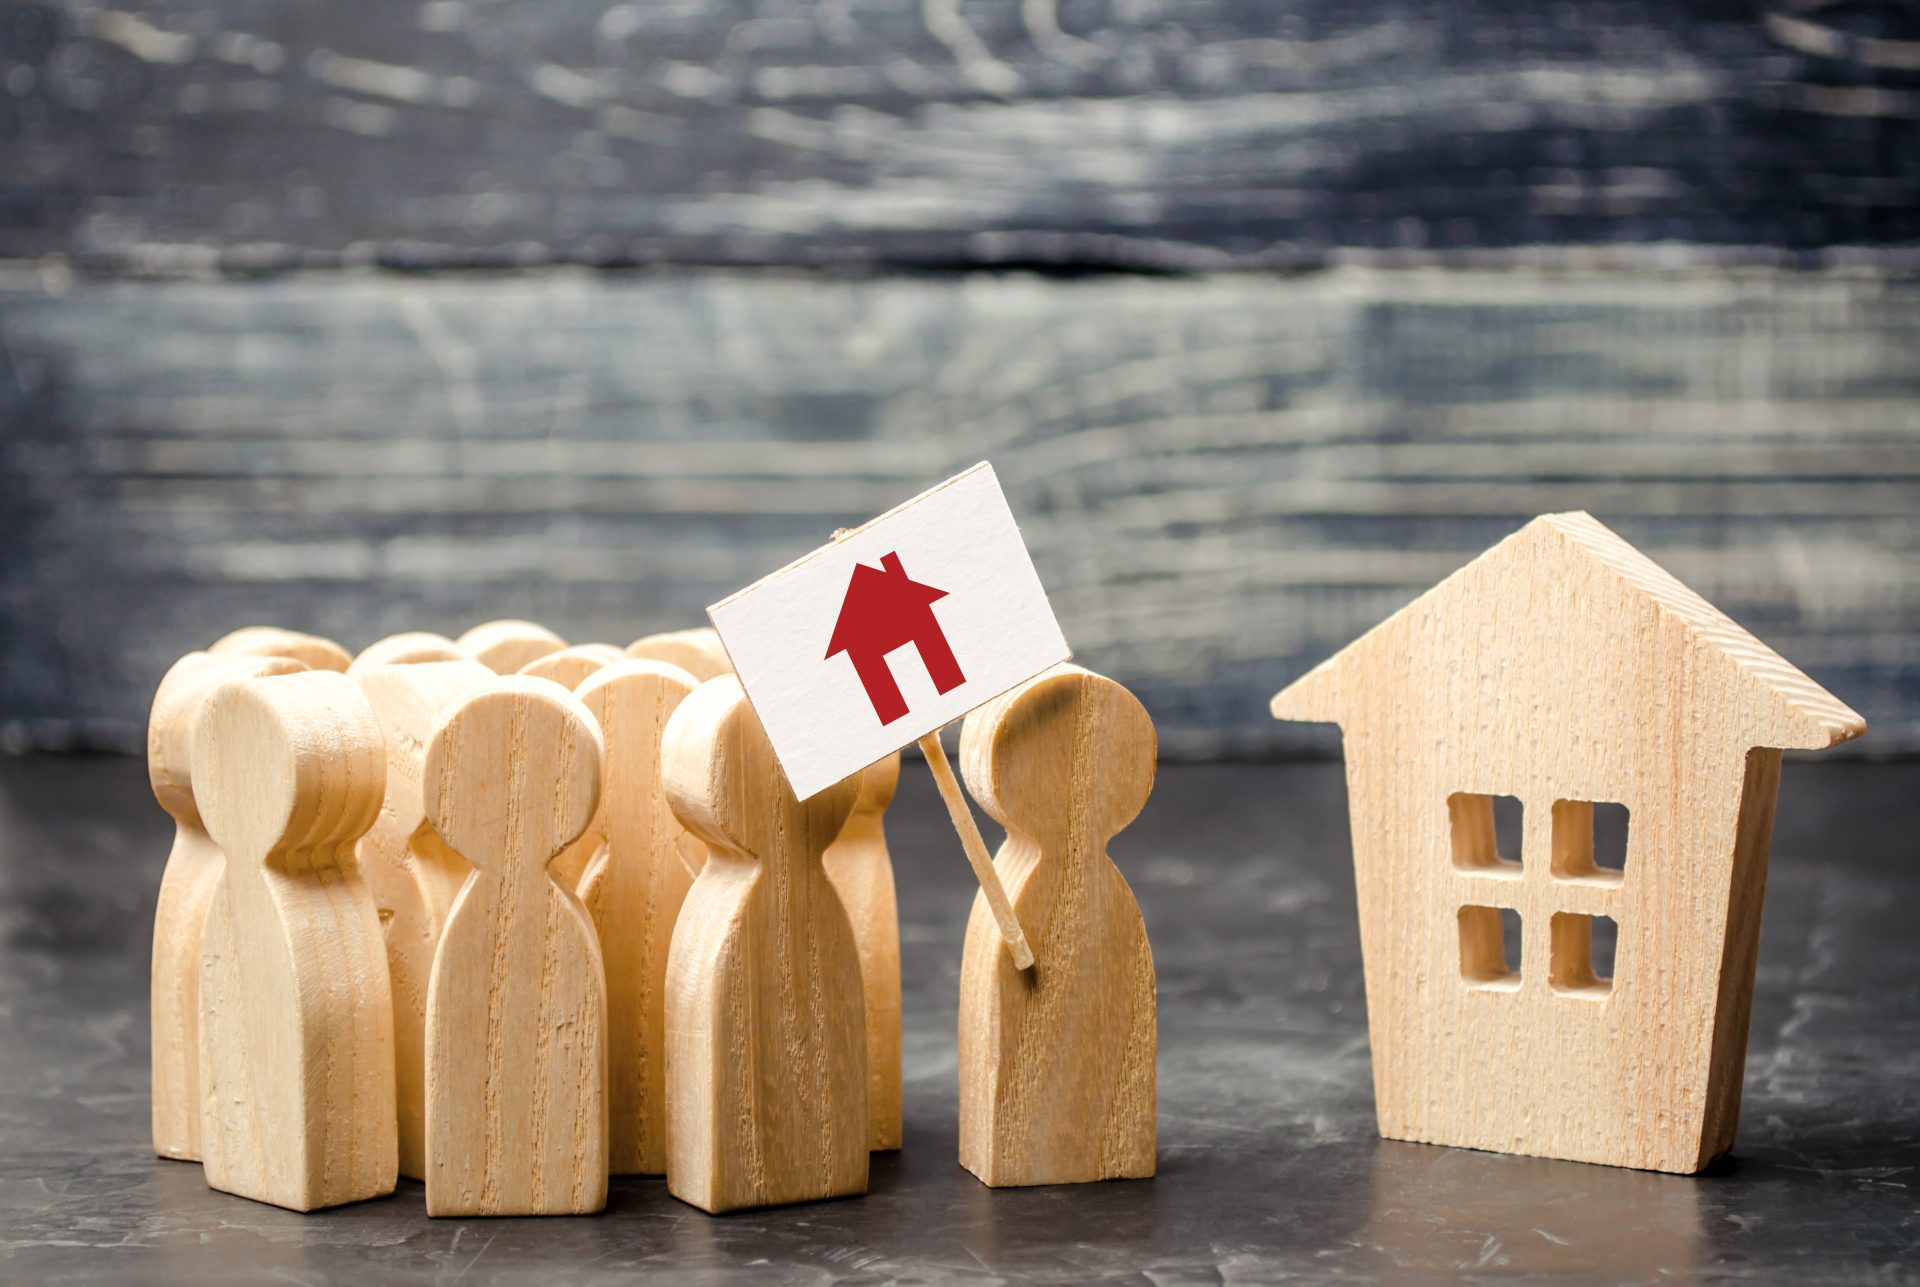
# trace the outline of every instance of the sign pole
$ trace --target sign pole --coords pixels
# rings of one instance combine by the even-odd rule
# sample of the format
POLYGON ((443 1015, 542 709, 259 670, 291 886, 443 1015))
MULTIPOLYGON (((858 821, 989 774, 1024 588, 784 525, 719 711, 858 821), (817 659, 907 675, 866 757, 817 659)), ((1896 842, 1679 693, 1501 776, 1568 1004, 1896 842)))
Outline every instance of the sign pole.
POLYGON ((1024 971, 1034 966, 1034 956, 1022 928, 994 867, 974 818, 967 804, 936 729, 918 739, 918 744, 930 767, 978 882, 994 915, 1003 938, 1012 952, 1016 966, 1024 971))

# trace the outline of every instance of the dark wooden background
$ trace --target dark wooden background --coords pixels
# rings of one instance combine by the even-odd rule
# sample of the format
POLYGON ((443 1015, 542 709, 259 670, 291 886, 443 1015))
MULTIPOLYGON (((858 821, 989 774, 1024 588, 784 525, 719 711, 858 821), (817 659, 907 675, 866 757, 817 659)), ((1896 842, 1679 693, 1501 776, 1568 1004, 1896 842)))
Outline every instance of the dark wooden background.
POLYGON ((1920 749, 1920 13, 1912 4, 1143 0, 691 3, 235 0, 48 4, 0 3, 0 746, 136 748, 151 688, 170 659, 235 625, 272 620, 362 644, 389 631, 530 614, 583 641, 696 622, 705 603, 977 458, 995 460, 1079 656, 1141 692, 1171 753, 1199 756, 1327 749, 1326 734, 1268 720, 1266 695, 1537 512, 1587 507, 1868 715, 1870 752, 1920 749))

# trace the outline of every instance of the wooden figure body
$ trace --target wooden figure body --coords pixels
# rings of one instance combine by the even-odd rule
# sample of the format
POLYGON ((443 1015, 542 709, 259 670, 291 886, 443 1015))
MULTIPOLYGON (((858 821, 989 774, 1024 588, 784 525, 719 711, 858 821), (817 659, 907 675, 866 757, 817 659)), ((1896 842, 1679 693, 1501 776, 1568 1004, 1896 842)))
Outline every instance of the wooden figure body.
POLYGON ((450 906, 470 871, 467 863, 448 848, 427 820, 422 787, 426 746, 446 706, 495 679, 493 671, 456 653, 456 660, 360 667, 358 660, 350 672, 367 698, 384 737, 387 768, 385 797, 377 819, 358 845, 359 866, 381 916, 393 998, 400 1175, 418 1180, 426 1177, 424 1051, 427 993, 435 952, 450 906))
POLYGON ((461 635, 455 643, 470 656, 500 674, 514 674, 536 659, 566 647, 566 641, 548 629, 533 622, 516 619, 501 619, 474 626, 461 635))
POLYGON ((427 1211, 430 1216, 581 1214, 602 1210, 607 1193, 606 1000, 603 967, 594 928, 576 896, 553 880, 548 863, 589 824, 599 801, 602 746, 595 720, 575 698, 547 681, 505 676, 464 697, 447 712, 426 751, 424 793, 427 816, 448 845, 475 868, 453 903, 439 942, 428 993, 426 1048, 427 1211))
POLYGON ((580 881, 579 894, 598 931, 607 978, 610 1169, 614 1175, 666 1173, 664 1002, 668 953, 675 923, 698 865, 687 861, 680 844, 688 838, 667 804, 661 770, 662 735, 672 713, 697 685, 692 675, 659 662, 627 661, 600 670, 583 682, 577 694, 598 722, 605 746, 601 808, 590 830, 605 839, 580 881))
POLYGON ((207 651, 218 656, 240 656, 251 655, 290 658, 316 670, 345 672, 353 660, 343 647, 329 639, 271 626, 251 626, 233 631, 211 644, 207 651))
POLYGON ((195 795, 209 830, 227 858, 211 899, 203 940, 200 1009, 203 1150, 207 1182, 216 1189, 303 1211, 391 1193, 396 1179, 393 1030, 386 961, 377 911, 351 857, 353 844, 374 821, 384 790, 384 755, 380 731, 357 687, 339 673, 304 672, 225 683, 210 696, 195 728, 192 770, 195 795))
POLYGON ((703 684, 673 712, 663 746, 668 798, 678 819, 704 841, 711 853, 683 906, 670 949, 666 1006, 669 1191, 683 1200, 713 1213, 863 1193, 868 1179, 864 1004, 857 949, 845 911, 823 869, 822 856, 855 806, 856 781, 848 778, 803 801, 797 800, 737 679, 725 676, 703 684))
POLYGON ((867 1047, 869 1149, 880 1151, 899 1149, 902 1130, 901 1077, 901 1008, 899 931, 893 870, 884 832, 884 815, 894 795, 900 771, 900 756, 897 752, 871 765, 859 775, 859 793, 851 815, 824 858, 825 869, 848 913, 860 958, 864 994, 867 1047))
POLYGON ((442 635, 424 631, 407 631, 382 638, 361 651, 347 668, 347 673, 353 677, 376 666, 466 659, 469 655, 450 639, 442 635))
POLYGON ((1572 513, 1540 517, 1279 694, 1271 707, 1278 718, 1339 721, 1344 734, 1379 1131, 1392 1138, 1688 1173, 1729 1149, 1737 1121, 1780 747, 1821 748, 1860 734, 1860 717, 1591 517, 1572 513), (1626 807, 1624 867, 1595 863, 1596 803, 1626 807), (1516 797, 1523 831, 1518 853, 1497 852, 1493 799, 1516 797), (1611 976, 1590 955, 1600 917, 1618 927, 1611 976), (1503 944, 1503 911, 1519 920, 1518 942, 1503 944))
POLYGON ((964 720, 961 768, 971 793, 1009 834, 994 862, 1035 953, 1031 971, 1016 968, 982 896, 977 897, 967 929, 962 971, 959 1030, 961 1164, 990 1186, 1036 1185, 1151 1176, 1155 1172, 1157 1028, 1154 965, 1141 913, 1125 879, 1107 855, 1106 842, 1135 818, 1151 792, 1157 746, 1150 718, 1132 694, 1112 680, 1068 664, 1048 671, 984 705, 964 720))
POLYGON ((193 731, 206 698, 227 680, 293 673, 306 668, 292 659, 244 656, 220 657, 196 651, 180 659, 163 677, 152 706, 147 739, 150 781, 157 800, 177 824, 158 893, 150 975, 151 1017, 152 1119, 154 1147, 158 1156, 197 1161, 201 1158, 201 1105, 198 1046, 200 957, 207 910, 225 860, 195 804, 191 767, 193 731))
POLYGON ((636 659, 660 661, 677 666, 693 676, 699 682, 732 673, 731 661, 716 631, 709 626, 652 634, 636 640, 625 649, 628 656, 636 659))

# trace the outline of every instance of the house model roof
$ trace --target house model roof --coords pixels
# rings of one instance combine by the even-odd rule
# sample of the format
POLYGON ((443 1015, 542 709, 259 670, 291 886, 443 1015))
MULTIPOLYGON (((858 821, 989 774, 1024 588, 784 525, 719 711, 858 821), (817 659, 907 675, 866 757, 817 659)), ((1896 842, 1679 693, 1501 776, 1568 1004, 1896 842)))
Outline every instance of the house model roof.
POLYGON ((1866 729, 1861 716, 1586 512, 1575 511, 1538 517, 1273 697, 1271 708, 1276 719, 1339 721, 1352 704, 1342 679, 1358 657, 1376 658, 1405 644, 1413 621, 1446 609, 1452 599, 1464 600, 1490 578, 1505 575, 1541 578, 1577 560, 1583 571, 1601 570, 1672 623, 1692 642, 1730 663, 1753 699, 1773 709, 1768 732, 1778 739, 1764 744, 1817 749, 1854 738, 1866 729))

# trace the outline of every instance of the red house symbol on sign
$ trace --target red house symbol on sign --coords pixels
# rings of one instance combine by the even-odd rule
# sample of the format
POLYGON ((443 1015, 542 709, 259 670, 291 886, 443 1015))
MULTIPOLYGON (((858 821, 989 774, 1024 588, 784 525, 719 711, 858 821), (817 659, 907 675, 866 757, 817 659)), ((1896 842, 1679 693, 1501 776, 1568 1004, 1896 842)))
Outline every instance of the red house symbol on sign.
POLYGON ((905 574, 898 554, 891 552, 882 557, 880 569, 856 563, 825 658, 847 653, 883 726, 907 714, 908 707, 884 657, 909 643, 914 644, 938 692, 944 694, 962 684, 965 678, 930 605, 948 595, 946 591, 911 580, 905 574))

